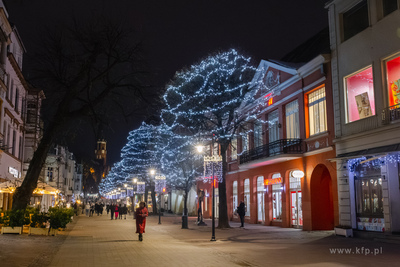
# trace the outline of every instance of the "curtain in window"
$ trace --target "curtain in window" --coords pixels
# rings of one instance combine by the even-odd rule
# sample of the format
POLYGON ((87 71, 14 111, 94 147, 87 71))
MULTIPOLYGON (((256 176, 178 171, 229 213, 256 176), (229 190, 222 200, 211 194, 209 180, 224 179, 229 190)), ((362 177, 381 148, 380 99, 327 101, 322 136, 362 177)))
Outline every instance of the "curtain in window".
POLYGON ((299 123, 299 111, 298 102, 299 101, 295 100, 286 105, 286 136, 288 139, 291 138, 299 138, 300 136, 299 123))

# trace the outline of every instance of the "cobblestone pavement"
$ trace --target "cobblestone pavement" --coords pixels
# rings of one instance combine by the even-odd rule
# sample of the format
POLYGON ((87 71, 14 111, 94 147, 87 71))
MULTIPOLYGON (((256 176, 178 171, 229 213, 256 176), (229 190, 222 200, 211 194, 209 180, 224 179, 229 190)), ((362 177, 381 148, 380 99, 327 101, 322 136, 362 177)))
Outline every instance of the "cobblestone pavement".
POLYGON ((194 218, 189 219, 189 229, 181 229, 181 218, 177 216, 165 216, 161 218, 162 224, 158 225, 158 217, 154 216, 149 217, 143 242, 138 241, 133 218, 129 217, 125 220, 111 220, 107 215, 88 217, 81 216, 71 224, 66 231, 55 237, 45 237, 21 235, 0 235, 0 266, 119 266, 260 266, 328 266, 397 266, 400 259, 400 245, 355 238, 335 237, 332 231, 323 231, 307 232, 295 229, 289 229, 256 225, 246 225, 244 229, 236 223, 231 222, 232 229, 216 230, 217 242, 210 242, 211 234, 211 222, 207 220, 207 226, 199 227, 194 224, 194 218))

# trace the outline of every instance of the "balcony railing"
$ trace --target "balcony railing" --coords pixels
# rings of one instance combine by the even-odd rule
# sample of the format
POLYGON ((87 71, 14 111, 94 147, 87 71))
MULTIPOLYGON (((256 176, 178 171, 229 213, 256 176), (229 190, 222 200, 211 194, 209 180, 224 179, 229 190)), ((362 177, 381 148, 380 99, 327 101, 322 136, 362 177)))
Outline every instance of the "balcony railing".
POLYGON ((250 161, 282 154, 296 154, 303 153, 303 148, 302 143, 303 143, 301 139, 281 139, 276 141, 272 142, 248 151, 243 152, 240 156, 240 164, 246 163, 250 161))
POLYGON ((382 124, 388 124, 393 121, 400 120, 400 104, 399 104, 385 108, 382 112, 382 124))

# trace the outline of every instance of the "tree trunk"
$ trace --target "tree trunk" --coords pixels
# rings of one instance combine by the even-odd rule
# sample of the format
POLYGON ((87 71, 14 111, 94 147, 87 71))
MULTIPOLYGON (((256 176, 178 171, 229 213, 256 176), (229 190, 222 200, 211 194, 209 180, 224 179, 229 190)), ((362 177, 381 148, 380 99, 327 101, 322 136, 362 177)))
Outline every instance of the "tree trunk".
POLYGON ((221 147, 222 165, 223 169, 222 176, 222 182, 218 184, 219 200, 219 213, 218 224, 218 228, 230 228, 227 210, 227 205, 226 184, 226 164, 227 166, 226 152, 229 144, 223 143, 222 142, 221 147))
POLYGON ((57 129, 60 127, 59 123, 55 120, 56 122, 49 126, 49 128, 45 131, 43 136, 30 162, 26 175, 23 182, 20 187, 17 188, 15 193, 13 197, 13 204, 12 209, 14 210, 25 209, 29 203, 34 190, 37 186, 38 180, 42 169, 47 157, 48 152, 54 140, 57 133, 57 129))
POLYGON ((187 185, 185 189, 184 200, 184 204, 183 215, 188 215, 187 203, 188 197, 188 192, 187 185))

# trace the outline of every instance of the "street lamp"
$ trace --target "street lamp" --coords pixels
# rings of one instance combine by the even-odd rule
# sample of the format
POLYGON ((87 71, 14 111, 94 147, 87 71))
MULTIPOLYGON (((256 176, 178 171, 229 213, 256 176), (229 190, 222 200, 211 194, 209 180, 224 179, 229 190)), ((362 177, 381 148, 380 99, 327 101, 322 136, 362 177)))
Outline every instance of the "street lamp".
MULTIPOLYGON (((211 161, 212 177, 212 222, 212 236, 210 241, 216 241, 215 234, 215 177, 214 162, 218 162, 220 160, 219 157, 209 156, 211 157, 204 156, 204 161, 211 161)), ((195 147, 200 154, 203 150, 204 148, 204 146, 199 145, 195 147)), ((214 147, 214 138, 212 138, 212 147, 214 147)))
POLYGON ((164 187, 164 185, 166 177, 162 175, 160 175, 155 177, 156 181, 158 181, 158 186, 157 190, 159 195, 159 223, 157 224, 161 224, 161 202, 162 194, 164 187))

